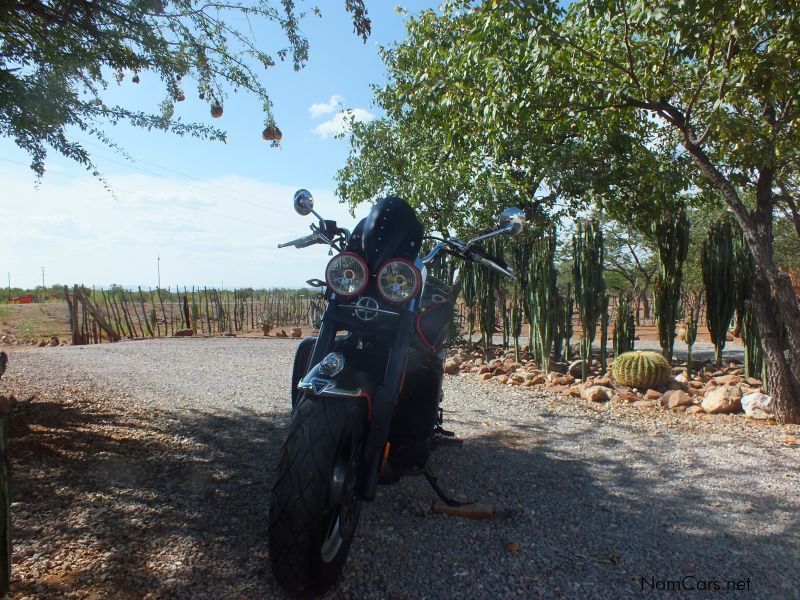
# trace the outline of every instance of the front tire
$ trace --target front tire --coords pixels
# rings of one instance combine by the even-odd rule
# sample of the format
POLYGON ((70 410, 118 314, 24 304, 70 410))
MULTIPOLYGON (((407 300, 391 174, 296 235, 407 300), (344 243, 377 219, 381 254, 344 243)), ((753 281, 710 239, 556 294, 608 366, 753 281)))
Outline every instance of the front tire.
POLYGON ((302 395, 294 412, 282 447, 271 499, 269 515, 269 549, 273 572, 281 585, 291 593, 304 596, 322 593, 334 584, 341 572, 355 532, 360 513, 359 480, 362 461, 363 436, 367 415, 364 399, 345 400, 313 397, 302 395))

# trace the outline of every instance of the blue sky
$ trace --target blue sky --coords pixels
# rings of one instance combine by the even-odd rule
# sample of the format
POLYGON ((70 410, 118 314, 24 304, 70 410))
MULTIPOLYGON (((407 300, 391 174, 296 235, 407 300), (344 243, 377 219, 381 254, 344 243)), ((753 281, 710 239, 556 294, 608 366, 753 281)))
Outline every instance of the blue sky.
MULTIPOLYGON (((334 198, 334 174, 347 157, 348 141, 332 138, 344 106, 365 120, 380 114, 371 104, 371 85, 386 80, 377 47, 405 38, 405 15, 394 10, 399 4, 413 14, 439 3, 419 0, 367 2, 374 32, 365 45, 354 33, 342 0, 328 1, 323 7, 323 18, 309 17, 301 25, 311 44, 309 64, 298 73, 286 62, 264 74, 284 140, 277 150, 261 139, 263 124, 260 102, 244 94, 233 94, 226 100, 222 119, 211 120, 207 105, 187 90, 187 100, 177 105, 176 114, 186 121, 212 123, 228 131, 227 145, 120 126, 109 131, 111 137, 131 154, 133 163, 91 140, 87 146, 117 195, 113 197, 82 168, 52 153, 47 162, 47 174, 37 187, 28 156, 8 140, 0 140, 0 177, 3 183, 0 217, 4 225, 0 248, 0 272, 4 285, 9 272, 13 286, 29 287, 41 284, 41 267, 45 266, 45 282, 105 286, 115 283, 156 287, 158 255, 161 259, 161 286, 177 285, 299 287, 308 278, 320 276, 328 258, 326 248, 276 250, 277 243, 304 234, 310 221, 291 212, 291 195, 297 187, 307 187, 315 196, 317 210, 349 227, 356 222, 334 198)), ((127 79, 118 88, 112 84, 108 99, 155 111, 161 94, 153 75, 142 74, 138 86, 127 79)), ((278 32, 257 29, 258 40, 278 39, 278 32)), ((281 46, 264 43, 272 51, 281 46)))

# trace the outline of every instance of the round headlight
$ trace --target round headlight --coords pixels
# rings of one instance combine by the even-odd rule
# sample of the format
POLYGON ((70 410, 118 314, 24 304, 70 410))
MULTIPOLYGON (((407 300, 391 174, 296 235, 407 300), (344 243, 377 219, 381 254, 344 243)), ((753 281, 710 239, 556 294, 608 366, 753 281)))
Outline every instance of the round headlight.
POLYGON ((421 284, 421 277, 419 272, 410 261, 403 259, 393 259, 383 264, 379 270, 377 278, 378 289, 383 298, 391 302, 404 302, 415 296, 419 291, 421 284))
POLYGON ((326 281, 328 285, 336 294, 347 297, 358 295, 366 287, 368 280, 368 269, 366 263, 356 253, 344 252, 332 258, 326 268, 326 281))

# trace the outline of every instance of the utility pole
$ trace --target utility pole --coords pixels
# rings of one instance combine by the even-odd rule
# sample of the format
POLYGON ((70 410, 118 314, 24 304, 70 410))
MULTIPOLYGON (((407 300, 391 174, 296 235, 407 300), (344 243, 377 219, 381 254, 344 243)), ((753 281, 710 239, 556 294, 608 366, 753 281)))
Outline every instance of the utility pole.
POLYGON ((157 288, 160 289, 160 253, 157 258, 157 263, 158 279, 158 283, 157 288))
POLYGON ((42 279, 42 289, 43 301, 46 301, 45 280, 45 267, 43 266, 41 267, 42 279))
POLYGON ((12 302, 11 301, 11 281, 10 272, 8 272, 8 303, 12 302))

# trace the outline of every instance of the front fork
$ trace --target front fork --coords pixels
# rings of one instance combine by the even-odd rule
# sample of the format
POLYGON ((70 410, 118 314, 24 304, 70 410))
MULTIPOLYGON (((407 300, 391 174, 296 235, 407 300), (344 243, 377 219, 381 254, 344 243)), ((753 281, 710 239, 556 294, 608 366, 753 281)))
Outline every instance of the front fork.
MULTIPOLYGON (((371 411, 372 417, 364 450, 364 468, 361 489, 362 498, 369 501, 374 500, 377 488, 380 463, 388 437, 397 398, 401 388, 406 369, 410 344, 415 322, 414 302, 408 310, 403 311, 399 318, 399 325, 392 344, 383 381, 376 389, 372 401, 371 411)), ((337 325, 334 317, 328 317, 329 311, 333 312, 336 308, 330 304, 323 317, 318 337, 309 364, 314 365, 319 363, 330 351, 335 341, 337 325)))

